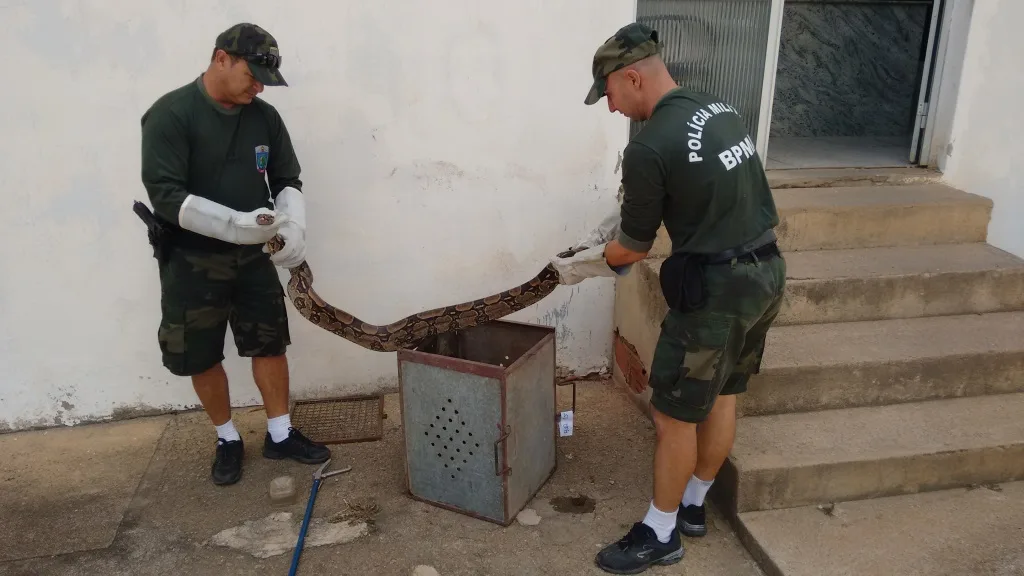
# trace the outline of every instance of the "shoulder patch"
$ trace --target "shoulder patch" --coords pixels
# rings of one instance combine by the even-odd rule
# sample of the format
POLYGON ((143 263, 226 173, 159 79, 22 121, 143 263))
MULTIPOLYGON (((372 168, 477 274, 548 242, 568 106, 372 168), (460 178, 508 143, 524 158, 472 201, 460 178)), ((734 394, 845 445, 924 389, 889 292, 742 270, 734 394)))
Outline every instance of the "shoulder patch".
POLYGON ((259 145, 255 147, 256 165, 258 172, 263 173, 265 172, 268 164, 270 147, 266 145, 259 145))

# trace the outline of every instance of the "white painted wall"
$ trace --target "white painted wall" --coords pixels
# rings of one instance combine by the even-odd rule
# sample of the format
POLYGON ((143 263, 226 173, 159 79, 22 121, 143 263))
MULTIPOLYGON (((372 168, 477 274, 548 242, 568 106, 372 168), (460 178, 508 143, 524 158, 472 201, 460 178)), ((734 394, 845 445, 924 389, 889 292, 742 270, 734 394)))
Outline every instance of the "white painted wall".
MULTIPOLYGON (((140 115, 161 94, 193 80, 206 65, 215 35, 237 21, 254 21, 268 28, 281 42, 289 88, 269 88, 263 96, 283 113, 300 157, 309 206, 308 254, 319 292, 331 302, 373 323, 388 323, 417 311, 491 294, 525 281, 615 207, 616 161, 627 136, 627 122, 602 106, 583 106, 595 46, 634 16, 634 0, 525 0, 509 3, 409 0, 282 3, 278 0, 146 2, 102 0, 0 0, 0 47, 8 80, 0 109, 0 166, 5 214, 0 232, 4 269, 0 281, 0 429, 75 422, 104 417, 120 409, 179 408, 196 404, 189 380, 171 376, 161 365, 156 338, 160 286, 143 225, 130 210, 133 199, 146 199, 139 177, 140 115)), ((293 312, 292 380, 294 397, 363 391, 396 384, 395 354, 370 352, 311 325, 293 312)), ((595 278, 575 288, 562 287, 545 301, 510 318, 558 326, 559 361, 566 368, 584 371, 607 368, 611 351, 612 280, 595 278)), ((226 356, 235 405, 260 402, 247 365, 238 358, 228 333, 226 356)))
POLYGON ((1020 137, 1024 130, 1024 111, 1020 104, 1024 88, 1024 73, 1022 69, 1024 41, 1020 26, 1024 19, 1024 3, 1019 0, 989 0, 974 2, 951 136, 944 165, 944 179, 950 184, 968 192, 991 198, 994 204, 989 233, 989 243, 1024 258, 1024 174, 1021 170, 1019 159, 1024 153, 1024 142, 1020 137))

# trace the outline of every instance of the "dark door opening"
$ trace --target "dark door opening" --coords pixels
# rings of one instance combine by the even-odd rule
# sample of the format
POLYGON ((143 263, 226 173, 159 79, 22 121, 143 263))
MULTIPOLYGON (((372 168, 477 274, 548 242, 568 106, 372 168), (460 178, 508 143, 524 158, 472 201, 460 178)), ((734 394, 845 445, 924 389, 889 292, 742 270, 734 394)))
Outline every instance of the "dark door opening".
POLYGON ((925 110, 920 104, 922 84, 926 84, 932 52, 927 49, 935 34, 933 15, 934 0, 785 0, 766 167, 772 169, 851 167, 889 167, 910 166, 925 110))

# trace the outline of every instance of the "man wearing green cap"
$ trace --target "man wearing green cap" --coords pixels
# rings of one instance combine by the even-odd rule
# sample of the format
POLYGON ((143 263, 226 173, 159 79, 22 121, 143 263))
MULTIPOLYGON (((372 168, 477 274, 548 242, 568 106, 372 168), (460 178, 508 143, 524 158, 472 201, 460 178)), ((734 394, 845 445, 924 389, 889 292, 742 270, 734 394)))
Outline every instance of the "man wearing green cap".
POLYGON ((750 375, 758 371, 767 331, 780 310, 785 286, 785 262, 778 250, 773 228, 780 222, 760 159, 737 111, 718 97, 678 87, 662 60, 657 32, 637 22, 620 29, 598 49, 593 59, 593 84, 584 102, 589 105, 607 97, 609 110, 647 124, 624 149, 622 165, 623 198, 617 227, 602 223, 603 234, 597 232, 576 256, 552 259, 566 285, 591 277, 616 275, 647 256, 662 222, 671 238, 672 254, 661 267, 660 282, 670 310, 663 320, 650 371, 651 415, 655 424, 654 493, 646 515, 620 540, 599 551, 595 562, 607 572, 634 575, 653 565, 679 562, 684 553, 680 535, 705 535, 704 497, 731 449, 735 430, 735 397, 745 391, 750 375))
POLYGON ((299 164, 283 120, 274 107, 257 97, 266 86, 288 86, 280 72, 281 58, 276 40, 259 26, 242 22, 217 36, 208 69, 193 81, 162 96, 142 115, 142 178, 156 217, 171 236, 159 265, 162 315, 157 336, 164 366, 174 375, 191 377, 194 390, 217 431, 218 439, 211 473, 214 484, 233 484, 241 478, 244 444, 231 419, 228 380, 222 365, 226 328, 230 324, 238 355, 252 358, 253 377, 263 399, 268 421, 262 455, 274 459, 291 458, 310 465, 327 461, 331 452, 291 427, 289 415, 289 374, 285 351, 290 342, 284 295, 275 265, 287 269, 302 264, 305 254, 305 208, 299 164), (270 257, 264 243, 279 234, 286 246, 270 257), (257 217, 274 216, 269 225, 257 217))

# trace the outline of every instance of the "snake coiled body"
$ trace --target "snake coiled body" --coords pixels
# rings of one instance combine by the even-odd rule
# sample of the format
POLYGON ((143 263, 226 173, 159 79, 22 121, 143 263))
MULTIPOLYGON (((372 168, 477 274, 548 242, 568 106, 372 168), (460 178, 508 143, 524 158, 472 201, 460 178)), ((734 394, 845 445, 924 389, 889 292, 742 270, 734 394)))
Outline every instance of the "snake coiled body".
MULTIPOLYGON (((313 273, 307 262, 303 262, 290 270, 290 279, 287 285, 287 295, 300 315, 317 326, 351 342, 373 351, 388 352, 418 347, 431 337, 493 321, 527 307, 545 298, 559 285, 559 275, 550 263, 535 276, 523 284, 497 294, 458 304, 420 312, 386 325, 375 325, 365 322, 351 314, 328 303, 313 290, 313 273)), ((272 255, 283 247, 282 239, 277 235, 267 245, 272 255)), ((571 250, 558 255, 564 257, 575 252, 571 250)))

